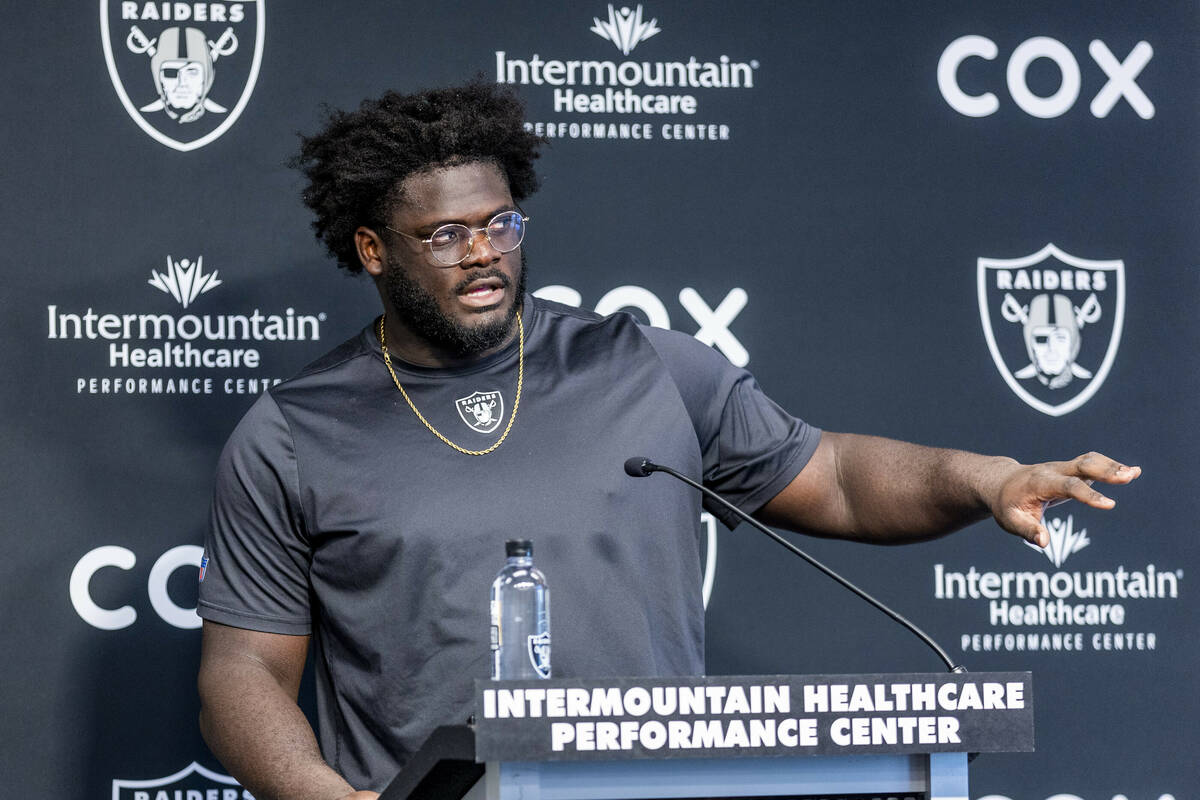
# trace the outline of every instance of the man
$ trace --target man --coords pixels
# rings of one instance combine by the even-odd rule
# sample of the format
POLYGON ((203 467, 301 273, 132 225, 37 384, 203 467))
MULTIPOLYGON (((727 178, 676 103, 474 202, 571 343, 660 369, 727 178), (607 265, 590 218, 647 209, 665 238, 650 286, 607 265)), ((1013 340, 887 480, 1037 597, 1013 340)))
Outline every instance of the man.
POLYGON ((891 543, 935 537, 992 513, 1006 530, 1044 545, 1049 538, 1040 521, 1043 502, 1070 497, 1102 509, 1113 505, 1085 481, 1128 482, 1140 472, 1095 454, 1043 466, 818 430, 785 413, 762 394, 752 377, 689 336, 639 325, 627 314, 606 318, 526 296, 521 244, 529 221, 518 204, 537 187, 532 165, 539 141, 522 127, 523 108, 507 90, 479 84, 403 97, 390 93, 352 113, 333 113, 325 131, 305 141, 298 163, 311 181, 304 198, 316 214, 315 229, 343 268, 373 277, 385 312, 358 335, 261 398, 234 431, 220 463, 199 610, 205 621, 200 682, 203 732, 215 753, 259 798, 365 798, 383 787, 434 727, 467 719, 473 679, 488 676, 486 593, 508 537, 530 537, 554 589, 554 667, 556 676, 671 675, 703 671, 697 493, 673 481, 633 481, 621 469, 625 458, 643 452, 696 476, 769 524, 822 535, 891 543), (316 660, 321 748, 294 701, 311 636, 316 660))

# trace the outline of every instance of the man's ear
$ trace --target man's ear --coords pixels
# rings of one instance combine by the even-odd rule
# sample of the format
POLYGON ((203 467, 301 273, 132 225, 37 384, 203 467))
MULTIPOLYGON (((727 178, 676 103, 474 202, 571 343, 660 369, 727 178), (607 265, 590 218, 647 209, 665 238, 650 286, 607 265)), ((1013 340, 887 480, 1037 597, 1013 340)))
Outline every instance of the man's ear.
POLYGON ((359 259, 367 273, 376 278, 383 275, 385 264, 385 247, 379 236, 371 229, 364 226, 359 226, 354 233, 356 249, 359 259))

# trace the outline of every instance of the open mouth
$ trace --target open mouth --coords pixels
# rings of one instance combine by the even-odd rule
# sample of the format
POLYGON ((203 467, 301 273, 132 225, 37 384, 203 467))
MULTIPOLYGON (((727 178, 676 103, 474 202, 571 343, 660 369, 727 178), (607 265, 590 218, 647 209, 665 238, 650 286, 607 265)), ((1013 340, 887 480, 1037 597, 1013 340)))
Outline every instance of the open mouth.
POLYGON ((502 274, 475 279, 460 287, 457 293, 461 302, 468 306, 475 308, 486 308, 497 304, 502 301, 509 282, 502 274))

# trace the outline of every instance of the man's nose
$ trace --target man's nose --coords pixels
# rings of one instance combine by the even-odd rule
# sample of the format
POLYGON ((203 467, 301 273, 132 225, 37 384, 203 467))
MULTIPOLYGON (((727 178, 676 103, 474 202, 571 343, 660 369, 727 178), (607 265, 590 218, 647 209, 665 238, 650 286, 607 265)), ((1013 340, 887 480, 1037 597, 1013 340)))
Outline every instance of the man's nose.
POLYGON ((498 261, 502 255, 499 251, 495 249, 486 235, 486 230, 472 232, 468 254, 459 265, 463 267, 486 265, 498 261))

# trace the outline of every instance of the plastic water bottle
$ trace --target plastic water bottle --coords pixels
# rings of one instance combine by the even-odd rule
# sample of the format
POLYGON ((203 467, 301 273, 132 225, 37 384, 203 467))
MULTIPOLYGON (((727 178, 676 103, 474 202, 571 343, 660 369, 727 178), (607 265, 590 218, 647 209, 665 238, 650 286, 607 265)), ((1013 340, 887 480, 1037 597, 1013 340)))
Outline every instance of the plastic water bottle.
POLYGON ((493 582, 490 595, 492 680, 510 680, 547 678, 551 677, 549 592, 544 575, 532 564, 532 543, 528 540, 508 540, 505 545, 507 561, 493 582))

